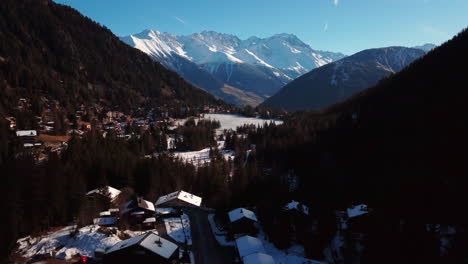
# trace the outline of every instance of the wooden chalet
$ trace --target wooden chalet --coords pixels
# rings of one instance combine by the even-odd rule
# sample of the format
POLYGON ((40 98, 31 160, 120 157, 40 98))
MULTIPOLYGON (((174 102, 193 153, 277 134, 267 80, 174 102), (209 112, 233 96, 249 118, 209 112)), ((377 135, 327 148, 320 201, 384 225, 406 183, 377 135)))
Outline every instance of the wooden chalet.
POLYGON ((197 196, 181 190, 181 191, 174 192, 160 197, 158 199, 155 203, 156 207, 192 207, 194 206, 198 207, 200 206, 202 202, 202 198, 197 196))
POLYGON ((228 213, 230 229, 231 234, 235 236, 243 234, 249 234, 254 235, 258 233, 258 229, 257 226, 258 220, 254 212, 244 208, 238 208, 233 210, 228 213))
POLYGON ((270 255, 266 254, 266 251, 261 240, 255 237, 250 236, 246 235, 238 238, 235 241, 237 251, 239 259, 245 264, 273 264, 275 263, 274 259, 270 255))
POLYGON ((174 243, 152 232, 147 232, 147 233, 119 242, 107 250, 103 257, 103 264, 125 264, 129 263, 150 264, 159 263, 163 264, 170 263, 179 263, 179 247, 174 243))
POLYGON ((299 202, 293 200, 284 206, 280 216, 280 223, 286 225, 291 241, 297 241, 301 240, 300 237, 306 235, 306 231, 309 231, 311 228, 311 221, 309 217, 309 208, 305 205, 299 202))
POLYGON ((155 217, 155 209, 154 204, 139 197, 126 203, 125 203, 121 212, 121 218, 124 218, 129 224, 134 225, 138 225, 142 224, 148 218, 155 217))

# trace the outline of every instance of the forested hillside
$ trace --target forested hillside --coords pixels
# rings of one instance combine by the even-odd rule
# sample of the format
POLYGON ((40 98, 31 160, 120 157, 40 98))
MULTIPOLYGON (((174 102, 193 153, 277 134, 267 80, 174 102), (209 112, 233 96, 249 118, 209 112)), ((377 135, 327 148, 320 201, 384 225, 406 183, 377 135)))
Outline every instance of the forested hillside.
POLYGON ((198 105, 218 102, 211 95, 189 84, 175 73, 166 69, 158 63, 151 60, 147 55, 124 44, 108 29, 85 17, 72 8, 57 4, 49 0, 4 0, 0 6, 0 113, 11 112, 19 98, 29 98, 32 102, 34 112, 40 113, 43 101, 41 97, 58 100, 65 109, 74 109, 82 103, 112 106, 124 110, 142 105, 198 105))
POLYGON ((319 110, 330 105, 342 100, 375 84, 383 78, 400 71, 417 59, 425 55, 424 50, 402 47, 389 47, 385 48, 368 49, 323 66, 301 76, 285 86, 277 93, 265 101, 261 106, 291 110, 319 110))
MULTIPOLYGON (((320 237, 331 240, 330 233, 323 232, 333 217, 333 210, 364 202, 374 209, 371 224, 367 227, 362 263, 464 263, 467 257, 462 248, 466 243, 468 237, 464 207, 468 181, 465 176, 468 172, 468 141, 466 135, 468 131, 468 92, 464 89, 468 84, 463 63, 468 59, 468 30, 465 30, 452 40, 430 52, 401 72, 383 80, 378 84, 345 101, 318 112, 298 113, 282 126, 250 130, 248 144, 257 144, 255 173, 250 172, 247 178, 265 181, 259 188, 269 187, 269 194, 258 194, 251 189, 238 197, 243 201, 247 199, 263 207, 267 215, 271 212, 271 201, 276 201, 275 197, 292 197, 312 205, 319 218, 320 237), (436 236, 428 232, 426 225, 435 223, 454 224, 457 230, 455 241, 449 254, 439 253, 441 245, 436 236), (284 183, 292 176, 299 182, 297 191, 291 192, 284 183), (272 176, 265 180, 265 172, 272 176)), ((272 222, 272 232, 276 232, 275 226, 272 222)))

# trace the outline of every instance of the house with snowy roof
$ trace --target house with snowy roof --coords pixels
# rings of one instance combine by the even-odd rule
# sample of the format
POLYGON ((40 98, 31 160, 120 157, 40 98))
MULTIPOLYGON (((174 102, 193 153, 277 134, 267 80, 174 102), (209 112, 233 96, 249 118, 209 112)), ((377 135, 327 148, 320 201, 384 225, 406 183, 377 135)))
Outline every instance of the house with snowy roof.
POLYGON ((255 237, 247 235, 240 237, 235 240, 236 247, 239 257, 242 259, 247 256, 256 253, 266 253, 265 249, 261 240, 255 237))
POLYGON ((275 264, 274 259, 270 255, 266 254, 266 251, 261 240, 255 237, 250 236, 246 235, 238 238, 235 241, 235 243, 238 255, 244 264, 275 264))
POLYGON ((117 189, 110 186, 102 186, 104 187, 97 188, 90 191, 86 193, 86 195, 88 198, 93 199, 97 197, 98 196, 108 197, 112 203, 114 201, 118 198, 119 194, 120 196, 121 191, 117 189))
POLYGON ((292 200, 292 201, 288 203, 283 207, 283 211, 289 214, 291 214, 303 216, 308 216, 309 214, 309 208, 305 205, 297 201, 292 200))
POLYGON ((372 225, 370 210, 367 205, 363 204, 354 205, 346 209, 345 213, 346 221, 346 228, 350 230, 353 235, 357 237, 361 233, 365 233, 368 228, 372 225))
POLYGON ((258 233, 257 225, 258 221, 257 217, 253 211, 243 208, 239 208, 229 211, 228 213, 230 229, 230 233, 234 236, 242 234, 251 234, 253 235, 258 233))
POLYGON ((312 222, 309 216, 309 209, 306 205, 294 200, 284 205, 278 219, 278 223, 283 230, 287 230, 290 240, 293 241, 299 242, 303 240, 312 227, 312 222))
POLYGON ((137 225, 141 225, 149 218, 155 218, 155 209, 154 204, 140 197, 138 197, 128 202, 123 205, 123 209, 121 211, 121 218, 126 222, 133 226, 137 225))
POLYGON ((103 260, 103 264, 137 263, 141 264, 166 263, 179 263, 179 247, 174 243, 166 239, 161 237, 153 232, 148 232, 138 236, 119 242, 107 250, 104 255, 103 260))
POLYGON ((180 207, 195 206, 199 207, 200 206, 202 202, 202 198, 197 196, 181 190, 182 191, 178 191, 159 197, 158 199, 155 203, 156 207, 162 207, 160 208, 169 207, 180 207))

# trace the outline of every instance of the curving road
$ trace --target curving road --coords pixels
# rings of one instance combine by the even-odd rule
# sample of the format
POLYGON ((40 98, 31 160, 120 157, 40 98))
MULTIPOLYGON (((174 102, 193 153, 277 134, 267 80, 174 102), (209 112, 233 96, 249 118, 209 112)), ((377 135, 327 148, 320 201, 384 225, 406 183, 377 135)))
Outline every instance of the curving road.
POLYGON ((192 250, 194 254, 196 264, 227 264, 234 263, 234 249, 229 247, 223 247, 219 245, 212 232, 208 219, 208 212, 199 208, 184 208, 183 211, 189 216, 190 220, 192 236, 192 250))

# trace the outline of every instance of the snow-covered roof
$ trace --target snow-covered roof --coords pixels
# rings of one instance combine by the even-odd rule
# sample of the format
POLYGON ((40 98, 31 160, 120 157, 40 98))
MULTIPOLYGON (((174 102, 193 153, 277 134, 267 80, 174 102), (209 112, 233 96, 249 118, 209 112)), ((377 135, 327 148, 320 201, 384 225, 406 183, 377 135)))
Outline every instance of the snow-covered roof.
POLYGON ((145 223, 152 223, 156 222, 156 218, 154 217, 150 217, 152 218, 147 218, 142 222, 145 223))
POLYGON ((184 191, 178 191, 166 195, 164 196, 159 197, 155 204, 156 204, 156 206, 160 205, 172 200, 178 199, 196 206, 200 206, 202 201, 202 198, 189 193, 184 191))
POLYGON ((106 254, 107 254, 126 248, 136 245, 138 245, 168 260, 177 249, 179 247, 175 244, 163 238, 152 232, 147 232, 147 233, 125 240, 118 243, 113 246, 107 250, 106 254))
POLYGON ((103 195, 107 193, 108 194, 110 199, 113 200, 121 193, 121 191, 117 189, 110 186, 106 186, 99 188, 90 191, 85 195, 92 195, 96 193, 99 194, 103 195))
POLYGON ((236 239, 236 246, 240 257, 243 258, 246 256, 256 253, 266 253, 265 249, 262 243, 258 238, 246 235, 236 239))
MULTIPOLYGON (((132 210, 137 208, 141 208, 152 211, 156 211, 155 210, 154 204, 148 201, 141 198, 137 198, 136 200, 131 200, 124 204, 124 208, 125 208, 122 212, 122 213, 126 213, 132 210)), ((133 214, 138 214, 138 212, 136 212, 133 214)))
POLYGON ((230 222, 234 222, 244 217, 252 220, 256 222, 258 222, 257 218, 254 212, 251 211, 244 208, 238 208, 233 210, 228 213, 230 221, 230 222))
POLYGON ((368 213, 368 209, 367 205, 363 204, 361 204, 347 209, 347 213, 349 218, 350 218, 366 214, 368 213))
POLYGON ((144 208, 148 210, 155 211, 155 207, 154 204, 146 200, 142 199, 138 199, 138 206, 142 208, 144 208))
POLYGON ((104 212, 100 212, 99 215, 102 216, 110 216, 111 214, 111 212, 109 211, 102 211, 104 212))
POLYGON ((37 131, 35 130, 19 130, 15 132, 18 137, 31 136, 37 136, 37 131))
POLYGON ((309 208, 303 204, 293 200, 294 201, 292 201, 285 205, 283 209, 287 211, 290 210, 296 210, 303 213, 307 215, 309 215, 309 208))
POLYGON ((244 257, 243 259, 243 263, 246 264, 275 264, 275 262, 272 256, 262 253, 255 253, 244 257))
POLYGON ((134 211, 136 212, 132 212, 131 215, 143 215, 146 213, 143 211, 134 211))
POLYGON ((161 215, 173 213, 176 213, 176 210, 173 208, 156 208, 156 213, 161 215))
POLYGON ((117 218, 113 217, 104 217, 102 218, 95 218, 93 219, 93 223, 96 225, 113 225, 117 222, 117 218))

